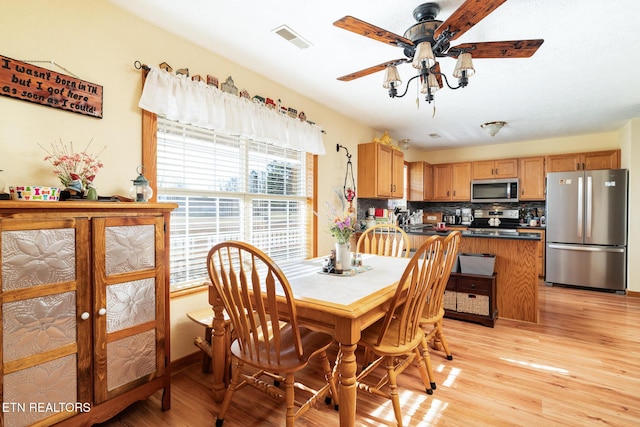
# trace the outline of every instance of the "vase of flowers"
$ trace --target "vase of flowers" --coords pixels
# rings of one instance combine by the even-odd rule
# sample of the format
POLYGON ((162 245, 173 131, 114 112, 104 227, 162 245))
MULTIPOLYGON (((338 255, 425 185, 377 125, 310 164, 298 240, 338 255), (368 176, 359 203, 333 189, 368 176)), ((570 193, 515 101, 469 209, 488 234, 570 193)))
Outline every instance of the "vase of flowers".
POLYGON ((93 187, 93 181, 98 171, 103 167, 103 163, 98 159, 99 156, 106 147, 96 154, 89 152, 90 146, 93 140, 89 142, 83 151, 79 152, 75 152, 73 146, 73 142, 66 144, 60 140, 51 144, 51 151, 40 145, 47 153, 44 160, 50 162, 54 167, 53 173, 58 177, 64 189, 70 191, 78 197, 82 197, 88 189, 93 187))
POLYGON ((354 219, 348 212, 338 213, 333 207, 329 206, 329 209, 332 215, 329 224, 329 232, 336 240, 335 246, 336 256, 336 270, 349 270, 351 267, 351 259, 349 239, 356 230, 356 224, 354 219))

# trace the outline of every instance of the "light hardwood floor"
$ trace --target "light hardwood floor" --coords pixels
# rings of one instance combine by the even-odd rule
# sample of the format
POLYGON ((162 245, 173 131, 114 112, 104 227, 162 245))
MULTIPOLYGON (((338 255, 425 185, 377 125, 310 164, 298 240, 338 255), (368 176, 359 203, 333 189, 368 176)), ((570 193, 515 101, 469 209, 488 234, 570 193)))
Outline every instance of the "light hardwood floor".
MULTIPOLYGON (((437 380, 437 389, 431 397, 424 392, 417 368, 409 367, 399 379, 405 426, 640 426, 640 299, 603 292, 544 286, 539 286, 540 324, 534 324, 498 319, 494 328, 445 318, 444 330, 453 354, 453 360, 447 361, 442 353, 434 350, 430 352, 437 380)), ((132 426, 140 427, 165 426, 214 426, 218 406, 211 398, 211 377, 201 373, 199 363, 174 374, 172 381, 172 410, 165 412, 160 411, 160 391, 146 401, 134 404, 101 427, 132 426)), ((245 388, 237 393, 225 420, 224 426, 284 426, 284 408, 255 389, 245 388)), ((357 426, 394 425, 393 410, 386 399, 359 392, 357 404, 357 426)), ((338 415, 332 408, 321 403, 304 415, 297 426, 338 426, 338 415)), ((312 365, 303 378, 321 378, 317 365, 312 365)))

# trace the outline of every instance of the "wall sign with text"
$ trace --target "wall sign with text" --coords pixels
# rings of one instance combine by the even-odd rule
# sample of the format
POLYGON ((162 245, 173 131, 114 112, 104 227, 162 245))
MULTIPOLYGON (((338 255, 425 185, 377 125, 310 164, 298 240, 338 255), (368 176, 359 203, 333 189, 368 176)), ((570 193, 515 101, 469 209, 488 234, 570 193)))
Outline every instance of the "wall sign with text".
POLYGON ((102 118, 103 88, 102 86, 13 59, 0 55, 0 95, 6 96, 98 118, 102 118))

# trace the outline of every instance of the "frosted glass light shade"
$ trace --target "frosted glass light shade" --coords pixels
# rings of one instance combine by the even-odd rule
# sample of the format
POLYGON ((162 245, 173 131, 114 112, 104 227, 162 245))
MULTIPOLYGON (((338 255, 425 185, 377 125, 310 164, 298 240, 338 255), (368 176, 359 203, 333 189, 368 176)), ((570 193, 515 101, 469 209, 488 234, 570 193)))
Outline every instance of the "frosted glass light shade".
POLYGON ((502 121, 497 121, 493 122, 490 122, 482 124, 481 127, 487 131, 487 133, 493 137, 501 130, 504 125, 506 125, 506 122, 502 121))

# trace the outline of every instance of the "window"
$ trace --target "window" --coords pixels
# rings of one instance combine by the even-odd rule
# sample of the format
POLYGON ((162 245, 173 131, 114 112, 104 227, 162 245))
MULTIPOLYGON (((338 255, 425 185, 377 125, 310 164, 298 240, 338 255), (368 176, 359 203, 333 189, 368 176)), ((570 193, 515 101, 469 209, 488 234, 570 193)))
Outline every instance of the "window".
POLYGON ((312 207, 308 195, 312 193, 308 179, 311 156, 299 151, 270 145, 239 136, 226 135, 209 130, 182 124, 157 117, 157 201, 177 203, 180 207, 173 212, 171 219, 171 290, 174 291, 200 285, 207 279, 206 257, 210 248, 218 242, 233 239, 247 241, 264 251, 276 261, 305 258, 311 255, 309 234, 312 207))

